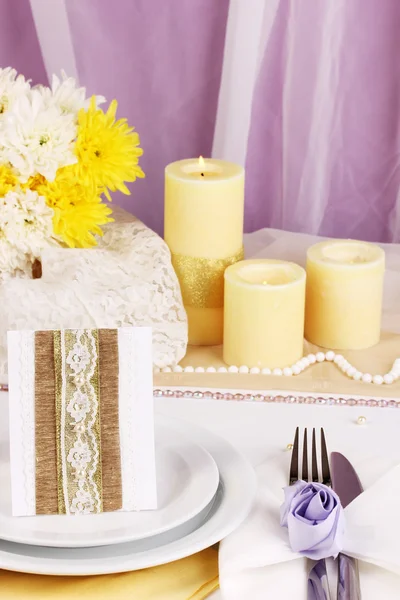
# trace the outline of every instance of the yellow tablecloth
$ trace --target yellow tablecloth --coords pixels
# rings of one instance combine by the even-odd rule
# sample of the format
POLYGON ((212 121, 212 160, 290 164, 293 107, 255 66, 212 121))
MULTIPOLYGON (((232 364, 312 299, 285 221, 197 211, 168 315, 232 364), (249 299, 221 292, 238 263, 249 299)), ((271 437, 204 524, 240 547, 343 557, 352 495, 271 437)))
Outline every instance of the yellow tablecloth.
MULTIPOLYGON (((221 373, 159 373, 154 376, 154 386, 184 386, 190 388, 216 388, 262 390, 282 390, 305 393, 312 395, 325 394, 335 394, 353 396, 375 396, 389 398, 400 398, 400 379, 390 385, 375 385, 354 381, 341 372, 335 364, 324 362, 311 366, 299 375, 293 377, 221 373)), ((382 332, 380 343, 375 347, 361 351, 347 351, 342 353, 358 370, 373 374, 379 374, 386 373, 391 367, 395 358, 400 357, 400 334, 382 332)), ((217 367, 225 365, 222 359, 222 347, 189 347, 186 356, 180 364, 205 367, 212 366, 217 367)), ((304 347, 304 354, 319 351, 317 347, 305 342, 304 347)))
POLYGON ((86 577, 59 577, 24 574, 5 571, 0 571, 0 598, 7 600, 47 600, 203 600, 218 587, 218 554, 216 549, 211 548, 192 556, 175 562, 144 570, 127 573, 86 577))

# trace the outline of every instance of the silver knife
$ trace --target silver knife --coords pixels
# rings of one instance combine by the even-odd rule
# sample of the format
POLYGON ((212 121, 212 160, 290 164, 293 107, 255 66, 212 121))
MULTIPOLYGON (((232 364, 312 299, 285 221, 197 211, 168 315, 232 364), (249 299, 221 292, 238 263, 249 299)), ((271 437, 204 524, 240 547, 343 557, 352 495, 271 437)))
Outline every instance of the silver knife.
MULTIPOLYGON (((333 490, 337 493, 344 508, 363 492, 363 489, 357 474, 353 467, 346 457, 336 451, 331 454, 331 464, 332 486, 333 490)), ((361 600, 361 593, 358 569, 356 559, 339 553, 338 562, 338 577, 337 600, 361 600)))

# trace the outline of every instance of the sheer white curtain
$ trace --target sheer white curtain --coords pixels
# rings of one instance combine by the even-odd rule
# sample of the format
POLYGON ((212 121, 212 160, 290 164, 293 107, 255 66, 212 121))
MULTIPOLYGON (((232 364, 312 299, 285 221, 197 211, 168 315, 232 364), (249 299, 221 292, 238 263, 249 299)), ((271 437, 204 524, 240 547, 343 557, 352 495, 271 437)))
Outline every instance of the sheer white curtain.
POLYGON ((59 74, 62 69, 70 76, 78 80, 78 74, 73 45, 66 7, 67 0, 30 0, 30 4, 44 63, 49 81, 54 73, 59 74))
POLYGON ((29 0, 48 76, 63 69, 94 92, 120 99, 121 113, 137 126, 145 148, 143 167, 149 178, 135 186, 135 199, 115 198, 161 234, 163 214, 163 171, 165 164, 176 159, 209 154, 246 165, 246 231, 267 226, 322 235, 382 241, 400 241, 400 36, 400 0, 317 0, 168 0, 119 0, 114 4, 107 0, 29 0))
POLYGON ((222 73, 216 122, 212 152, 213 156, 244 165, 246 160, 247 149, 251 120, 251 112, 256 82, 259 74, 268 38, 276 16, 280 0, 230 0, 226 34, 222 73))
POLYGON ((221 85, 213 150, 214 155, 246 164, 246 229, 251 230, 266 226, 336 237, 351 237, 376 241, 400 241, 400 74, 399 51, 400 3, 396 0, 378 3, 374 0, 321 0, 317 2, 305 2, 301 0, 230 0, 221 85))

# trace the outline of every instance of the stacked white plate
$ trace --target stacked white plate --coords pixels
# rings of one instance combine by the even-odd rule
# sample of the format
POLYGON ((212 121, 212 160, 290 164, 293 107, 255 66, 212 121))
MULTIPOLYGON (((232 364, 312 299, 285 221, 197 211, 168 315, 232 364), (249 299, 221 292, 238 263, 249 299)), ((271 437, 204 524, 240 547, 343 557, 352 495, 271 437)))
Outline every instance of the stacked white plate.
POLYGON ((118 512, 87 516, 57 516, 11 517, 11 501, 6 406, 5 397, 1 393, 0 414, 0 568, 24 572, 57 575, 91 575, 129 571, 149 567, 179 559, 211 546, 222 539, 237 527, 249 512, 256 490, 255 473, 247 461, 227 442, 208 431, 194 426, 186 422, 159 416, 156 419, 156 446, 158 493, 158 510, 132 513, 118 512))

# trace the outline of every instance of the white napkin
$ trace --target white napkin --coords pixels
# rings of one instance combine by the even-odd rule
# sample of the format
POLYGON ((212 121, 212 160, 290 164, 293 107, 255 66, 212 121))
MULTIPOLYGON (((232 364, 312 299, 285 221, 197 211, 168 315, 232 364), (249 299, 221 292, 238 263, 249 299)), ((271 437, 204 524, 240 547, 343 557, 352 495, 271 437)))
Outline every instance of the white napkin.
MULTIPOLYGON (((280 527, 279 509, 283 499, 282 488, 286 486, 285 475, 287 467, 283 460, 265 463, 258 468, 259 490, 255 505, 247 520, 220 544, 220 586, 224 600, 257 600, 274 599, 307 600, 307 576, 310 565, 307 559, 292 552, 288 544, 287 529, 280 527)), ((346 527, 345 553, 359 558, 361 587, 363 600, 396 600, 400 598, 400 509, 400 465, 393 468, 366 490, 345 509, 346 527)))

